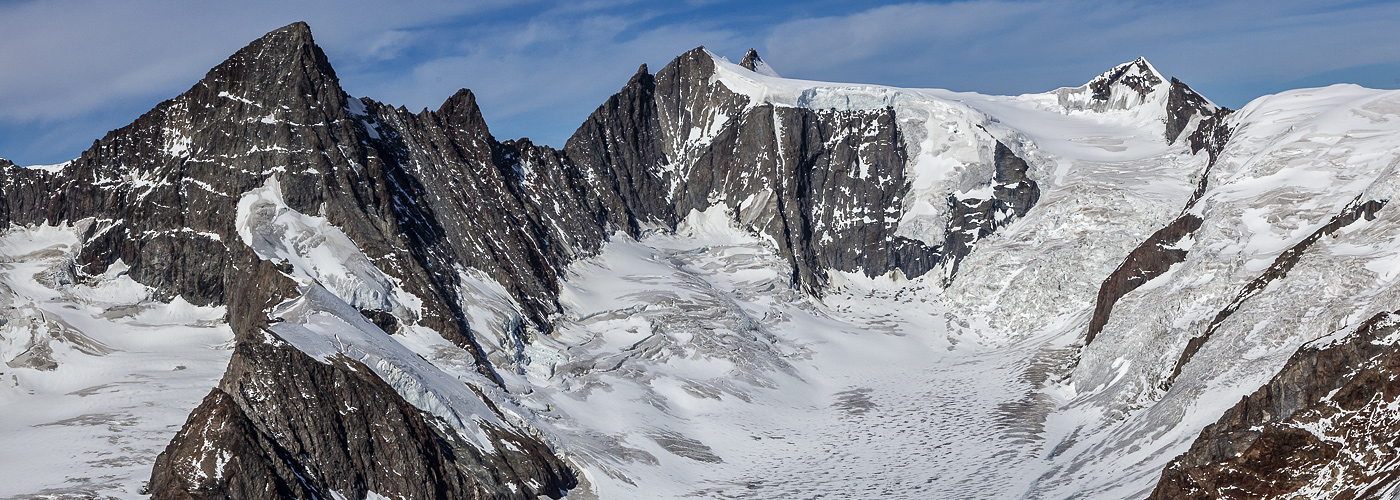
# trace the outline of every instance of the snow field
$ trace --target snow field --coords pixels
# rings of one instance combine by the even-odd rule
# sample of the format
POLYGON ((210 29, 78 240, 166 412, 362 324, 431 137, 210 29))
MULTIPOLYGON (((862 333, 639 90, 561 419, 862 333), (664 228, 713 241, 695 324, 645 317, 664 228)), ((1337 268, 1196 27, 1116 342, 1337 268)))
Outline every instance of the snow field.
POLYGON ((81 243, 73 226, 14 227, 0 237, 0 310, 6 321, 0 328, 0 355, 7 364, 0 367, 0 449, 11 450, 0 455, 0 498, 46 496, 141 498, 140 491, 154 461, 191 412, 221 377, 230 357, 231 330, 223 323, 224 308, 195 307, 178 298, 169 304, 153 300, 149 289, 128 278, 119 262, 103 275, 80 283, 61 271, 59 279, 41 278, 67 266, 81 243), (29 364, 15 363, 26 359, 37 360, 29 364))

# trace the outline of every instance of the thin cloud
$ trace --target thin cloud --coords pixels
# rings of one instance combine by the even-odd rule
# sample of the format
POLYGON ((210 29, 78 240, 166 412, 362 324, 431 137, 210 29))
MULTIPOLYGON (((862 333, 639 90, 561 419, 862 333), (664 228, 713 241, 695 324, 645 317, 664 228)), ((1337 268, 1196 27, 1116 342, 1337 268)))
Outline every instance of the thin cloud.
POLYGON ((266 32, 296 20, 311 21, 319 41, 326 46, 351 51, 358 57, 373 58, 385 56, 393 46, 396 29, 493 7, 486 3, 420 2, 412 9, 365 9, 375 3, 363 1, 344 4, 328 2, 294 3, 288 8, 283 2, 219 3, 190 3, 169 1, 107 2, 92 0, 63 0, 0 5, 0 29, 6 39, 0 58, 0 120, 42 122, 86 113, 108 102, 160 92, 178 92, 197 81, 205 71, 243 45, 266 32))
POLYGON ((475 93, 493 132, 505 138, 529 136, 539 141, 559 146, 592 110, 623 85, 642 62, 650 62, 653 73, 674 56, 697 46, 696 40, 726 40, 732 38, 731 33, 699 31, 680 27, 647 30, 628 40, 617 42, 611 34, 627 29, 623 24, 600 30, 600 24, 585 22, 574 28, 559 26, 541 30, 559 37, 545 44, 536 39, 474 46, 462 55, 438 58, 416 65, 407 78, 386 78, 365 88, 365 93, 388 102, 405 105, 412 109, 434 107, 458 88, 467 87, 475 93), (557 123, 545 129, 538 128, 542 115, 557 123))
POLYGON ((530 136, 556 146, 645 61, 655 71, 681 52, 700 45, 735 58, 751 45, 789 77, 1016 94, 1078 84, 1113 65, 1141 56, 1228 106, 1314 75, 1346 75, 1349 68, 1400 66, 1400 35, 1391 20, 1400 18, 1400 4, 1390 2, 1312 1, 1175 2, 1035 0, 998 0, 878 5, 863 9, 840 3, 800 2, 775 6, 723 0, 659 3, 634 0, 418 2, 407 8, 366 0, 347 3, 307 2, 190 3, 167 0, 122 2, 59 0, 0 4, 0 116, 0 155, 34 163, 66 160, 109 129, 125 124, 155 103, 183 91, 239 47, 267 31, 296 20, 308 21, 349 92, 416 109, 434 108, 460 87, 473 89, 494 132, 503 137, 530 136), (817 14, 799 19, 781 17, 797 11, 817 14))
POLYGON ((821 79, 860 80, 914 86, 933 86, 994 93, 1036 92, 1079 83, 1112 65, 1145 55, 1159 67, 1205 86, 1272 79, 1286 81, 1340 68, 1399 61, 1400 35, 1391 20, 1400 18, 1400 5, 1390 3, 1316 2, 1203 2, 1167 3, 1050 0, 1025 2, 986 1, 885 6, 850 15, 797 20, 775 26, 765 42, 769 59, 789 67, 789 75, 821 79))

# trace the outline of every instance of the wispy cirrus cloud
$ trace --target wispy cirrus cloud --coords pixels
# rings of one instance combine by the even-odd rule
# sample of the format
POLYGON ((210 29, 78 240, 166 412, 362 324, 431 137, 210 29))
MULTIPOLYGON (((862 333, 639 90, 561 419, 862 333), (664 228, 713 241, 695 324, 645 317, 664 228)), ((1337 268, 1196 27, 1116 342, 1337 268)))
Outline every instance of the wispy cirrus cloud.
POLYGON ((798 19, 775 26, 764 42, 770 59, 791 68, 792 73, 863 82, 876 74, 883 83, 911 86, 932 86, 993 93, 1024 93, 1077 84, 1109 66, 1143 55, 1163 70, 1204 89, 1221 89, 1230 105, 1243 105, 1242 93, 1251 97, 1283 89, 1269 87, 1269 82, 1286 83, 1320 73, 1364 65, 1400 63, 1400 30, 1394 30, 1392 19, 1400 19, 1400 2, 1357 2, 1245 1, 1240 2, 1004 1, 892 4, 849 15, 798 19))
POLYGON ((481 26, 476 31, 484 36, 463 43, 439 57, 412 63, 405 72, 382 72, 366 75, 364 84, 351 86, 353 90, 389 102, 408 105, 413 108, 434 106, 459 88, 470 88, 477 96, 494 131, 506 137, 533 136, 543 130, 547 142, 562 146, 563 136, 574 129, 591 111, 624 84, 641 63, 650 63, 653 72, 676 56, 703 43, 734 45, 735 32, 715 27, 681 25, 639 29, 640 20, 604 13, 570 16, 555 14, 539 17, 517 25, 481 26))
POLYGON ((528 136, 556 146, 645 61, 655 70, 675 56, 700 44, 733 58, 754 45, 784 76, 1005 93, 1035 92, 1082 82, 1113 65, 1141 55, 1221 103, 1232 106, 1301 81, 1312 85, 1350 78, 1374 86, 1400 86, 1400 34, 1389 20, 1400 19, 1400 3, 1372 1, 1189 1, 1162 3, 1140 1, 982 0, 952 2, 864 3, 817 0, 758 3, 724 0, 661 3, 632 0, 554 1, 424 1, 400 6, 370 1, 194 3, 167 0, 0 1, 0 155, 25 163, 47 163, 73 157, 105 131, 123 125, 159 101, 182 92, 233 51, 267 31, 296 20, 307 20, 349 92, 414 109, 434 107, 460 87, 473 89, 494 132, 502 137, 528 136))

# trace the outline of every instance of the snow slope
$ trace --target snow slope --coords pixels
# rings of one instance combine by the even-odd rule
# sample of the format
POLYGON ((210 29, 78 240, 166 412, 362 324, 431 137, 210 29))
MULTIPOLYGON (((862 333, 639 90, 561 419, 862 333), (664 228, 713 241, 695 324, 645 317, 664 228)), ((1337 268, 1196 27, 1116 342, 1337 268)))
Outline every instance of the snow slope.
POLYGON ((1063 433, 1090 437, 1067 437, 1062 443, 1079 458, 1064 472, 1073 478, 1056 481, 1056 491, 1092 492, 1105 498, 1144 494, 1163 462, 1186 450, 1199 431, 1244 396, 1266 383, 1300 345, 1356 324, 1377 313, 1395 309, 1399 226, 1393 208, 1383 208, 1370 220, 1363 216, 1309 245, 1302 243, 1350 206, 1367 201, 1394 199, 1399 160, 1394 145, 1400 142, 1400 93, 1343 86, 1292 91, 1255 100, 1230 119, 1237 131, 1208 179, 1208 191, 1192 211, 1205 219, 1202 227, 1190 238, 1188 259, 1121 300, 1102 335, 1088 346, 1068 383, 1076 394, 1051 420, 1064 427, 1063 433), (1171 374, 1189 340, 1207 331, 1218 314, 1234 302, 1239 303, 1172 381, 1171 374), (1104 462, 1140 464, 1129 472, 1142 478, 1113 487, 1116 480, 1098 472, 1096 478, 1082 471, 1104 462), (1283 253, 1292 249, 1301 252, 1298 262, 1255 294, 1243 293, 1249 283, 1268 275, 1283 253))
POLYGON ((149 289, 126 276, 119 262, 101 276, 79 280, 73 270, 73 256, 82 243, 78 236, 91 220, 72 226, 16 227, 0 235, 0 357, 7 363, 0 367, 0 449, 8 450, 0 456, 0 498, 32 498, 38 494, 60 497, 138 497, 153 462, 198 403, 217 382, 229 360, 232 332, 223 322, 224 308, 194 307, 180 299, 167 303, 156 300, 149 289))

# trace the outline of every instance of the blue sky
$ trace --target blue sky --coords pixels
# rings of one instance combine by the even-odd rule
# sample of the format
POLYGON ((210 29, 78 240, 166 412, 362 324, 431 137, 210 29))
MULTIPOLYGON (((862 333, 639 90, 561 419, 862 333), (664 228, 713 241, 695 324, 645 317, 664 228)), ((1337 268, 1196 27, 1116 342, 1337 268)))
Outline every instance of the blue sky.
POLYGON ((752 46, 782 75, 795 78, 1015 94, 1079 85, 1116 64, 1145 55, 1162 73, 1180 78, 1216 102, 1236 109, 1257 96, 1293 88, 1345 82, 1380 88, 1400 88, 1400 2, 1392 1, 1035 1, 886 2, 707 0, 660 2, 618 0, 548 1, 416 1, 400 7, 381 1, 277 1, 229 2, 56 0, 40 1, 0 0, 0 155, 21 164, 54 163, 75 157, 108 131, 126 124, 159 102, 183 92, 235 50, 268 31, 297 20, 307 20, 349 93, 415 109, 435 108, 459 87, 475 91, 494 135, 501 139, 526 136, 556 147, 644 62, 656 70, 680 53, 700 45, 736 60, 752 46))

